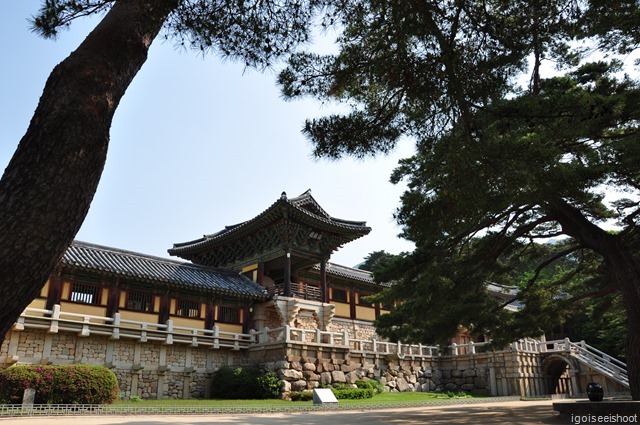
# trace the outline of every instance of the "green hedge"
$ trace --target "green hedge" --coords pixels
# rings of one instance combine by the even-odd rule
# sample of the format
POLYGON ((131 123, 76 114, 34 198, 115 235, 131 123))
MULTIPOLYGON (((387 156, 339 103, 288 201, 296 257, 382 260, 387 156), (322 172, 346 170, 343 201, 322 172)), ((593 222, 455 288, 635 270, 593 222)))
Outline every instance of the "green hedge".
POLYGON ((117 399, 119 392, 117 379, 113 371, 105 367, 79 364, 50 366, 46 365, 16 365, 0 371, 0 403, 9 404, 21 404, 25 388, 32 388, 36 389, 35 404, 102 404, 111 403, 117 399))
POLYGON ((338 400, 343 399, 363 399, 372 398, 374 395, 374 390, 367 388, 332 388, 332 391, 338 400))
MULTIPOLYGON (((359 381, 355 383, 360 388, 353 388, 342 385, 342 386, 331 388, 332 391, 338 400, 345 399, 355 399, 353 400, 372 398, 377 392, 378 387, 376 383, 380 385, 382 391, 384 387, 376 381, 359 381)), ((290 394, 291 401, 308 401, 313 399, 313 395, 312 390, 304 390, 306 391, 292 392, 290 394)))
POLYGON ((280 381, 273 372, 262 373, 259 369, 250 367, 246 368, 240 368, 223 367, 214 372, 212 379, 211 397, 219 399, 268 399, 280 397, 280 381))

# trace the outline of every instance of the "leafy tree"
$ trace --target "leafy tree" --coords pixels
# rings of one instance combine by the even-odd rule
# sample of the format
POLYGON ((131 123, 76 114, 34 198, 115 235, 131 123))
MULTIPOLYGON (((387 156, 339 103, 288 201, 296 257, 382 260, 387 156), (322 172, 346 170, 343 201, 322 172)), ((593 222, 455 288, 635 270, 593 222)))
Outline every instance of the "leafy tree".
POLYGON ((574 300, 619 293, 629 324, 625 347, 633 399, 640 399, 640 265, 638 251, 640 182, 638 126, 640 93, 637 81, 623 74, 628 68, 617 60, 590 61, 586 53, 596 50, 602 57, 635 50, 639 40, 637 28, 638 4, 634 1, 443 1, 407 2, 373 0, 356 2, 343 24, 339 54, 324 57, 304 52, 294 56, 279 78, 286 97, 307 95, 350 103, 352 112, 309 120, 303 130, 315 145, 316 155, 337 158, 346 154, 361 156, 389 151, 403 134, 416 139, 416 155, 401 162, 391 181, 408 183, 396 216, 406 238, 416 243, 415 251, 398 259, 387 278, 394 276, 397 284, 385 294, 392 300, 403 300, 398 309, 378 322, 380 332, 411 340, 423 340, 452 334, 459 323, 475 331, 491 330, 496 336, 536 335, 568 314, 571 304, 560 296, 563 280, 545 279, 544 270, 566 257, 600 259, 598 274, 569 270, 563 283, 572 285, 574 300), (519 258, 537 241, 560 236, 567 237, 566 247, 541 258, 519 291, 526 308, 514 315, 497 308, 485 288, 486 279, 503 273, 507 259, 519 258), (544 63, 553 61, 559 69, 545 73, 544 63), (528 69, 530 81, 523 87, 520 79, 528 69), (604 199, 610 193, 617 195, 614 201, 604 199))
POLYGON ((0 291, 0 341, 18 316, 39 291, 83 222, 96 189, 106 158, 112 117, 127 88, 146 60, 149 48, 163 28, 165 37, 198 51, 211 51, 259 69, 270 66, 273 61, 308 39, 310 26, 316 16, 331 19, 330 2, 319 0, 266 1, 214 0, 45 0, 33 21, 34 30, 46 37, 54 37, 77 18, 95 14, 104 14, 102 20, 73 53, 52 71, 30 124, 0 182, 0 265, 3 281, 0 291))
POLYGON ((368 271, 373 272, 385 266, 388 262, 394 260, 395 256, 383 250, 379 251, 375 251, 371 253, 365 257, 363 262, 358 265, 357 268, 368 271))

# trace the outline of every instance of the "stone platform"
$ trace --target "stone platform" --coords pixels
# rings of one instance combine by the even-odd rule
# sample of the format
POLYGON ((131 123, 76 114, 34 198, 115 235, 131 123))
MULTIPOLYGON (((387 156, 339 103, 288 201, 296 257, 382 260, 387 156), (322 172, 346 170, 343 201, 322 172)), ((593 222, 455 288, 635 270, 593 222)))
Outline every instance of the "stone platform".
POLYGON ((629 399, 606 399, 600 402, 594 402, 587 400, 577 400, 557 402, 553 402, 553 410, 559 413, 562 419, 570 419, 577 416, 607 416, 611 419, 611 415, 616 415, 625 416, 627 420, 610 420, 606 421, 614 423, 619 422, 638 423, 640 415, 640 401, 633 401, 629 399))

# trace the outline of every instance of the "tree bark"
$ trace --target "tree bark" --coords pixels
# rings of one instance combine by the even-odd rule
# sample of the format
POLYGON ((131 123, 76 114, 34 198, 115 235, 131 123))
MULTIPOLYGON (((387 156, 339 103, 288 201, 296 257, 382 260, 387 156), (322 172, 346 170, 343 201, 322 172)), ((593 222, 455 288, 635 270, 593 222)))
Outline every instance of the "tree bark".
POLYGON ((640 260, 625 243, 622 236, 609 233, 592 223, 576 208, 562 201, 552 203, 551 212, 561 225, 565 233, 575 238, 585 246, 601 255, 611 271, 612 278, 620 289, 628 320, 628 331, 625 349, 627 358, 627 369, 632 400, 640 400, 640 260))
POLYGON ((18 316, 38 293, 72 241, 84 220, 97 187, 105 162, 109 139, 109 131, 114 113, 127 88, 146 60, 149 48, 172 9, 176 6, 177 0, 119 0, 96 27, 70 56, 54 68, 48 79, 32 120, 0 182, 0 268, 3 280, 0 286, 0 343, 18 316))

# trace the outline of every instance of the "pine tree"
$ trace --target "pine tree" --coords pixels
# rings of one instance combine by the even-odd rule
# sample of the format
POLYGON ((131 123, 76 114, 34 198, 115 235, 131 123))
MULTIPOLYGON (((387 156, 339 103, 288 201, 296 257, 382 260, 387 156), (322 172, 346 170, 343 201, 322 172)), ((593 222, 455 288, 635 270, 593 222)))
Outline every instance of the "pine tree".
POLYGON ((639 88, 637 81, 623 74, 632 68, 615 59, 593 60, 591 53, 613 58, 616 54, 634 52, 640 40, 637 29, 638 4, 634 1, 445 1, 407 2, 403 1, 358 1, 345 21, 338 54, 326 56, 303 53, 294 55, 280 77, 283 93, 290 97, 309 95, 320 99, 344 101, 352 107, 349 113, 308 120, 304 129, 318 156, 367 155, 388 152, 402 135, 416 140, 416 155, 401 162, 391 181, 406 181, 408 186, 396 215, 406 238, 416 243, 416 250, 397 261, 386 278, 398 281, 387 293, 387 301, 402 300, 396 311, 378 321, 379 332, 412 340, 450 336, 461 323, 516 337, 541 331, 563 312, 554 301, 558 288, 539 278, 542 271, 565 256, 596 255, 602 263, 601 279, 583 279, 581 296, 601 296, 615 292, 620 294, 629 321, 626 349, 632 397, 640 401, 640 260, 638 245, 640 207, 639 88), (526 305, 522 321, 500 310, 484 290, 487 279, 496 274, 501 264, 532 242, 559 237, 568 239, 566 248, 539 262, 533 269, 537 271, 519 293, 526 305), (615 202, 605 199, 606 194, 615 194, 615 202), (557 69, 547 70, 546 63, 553 63, 557 69))

